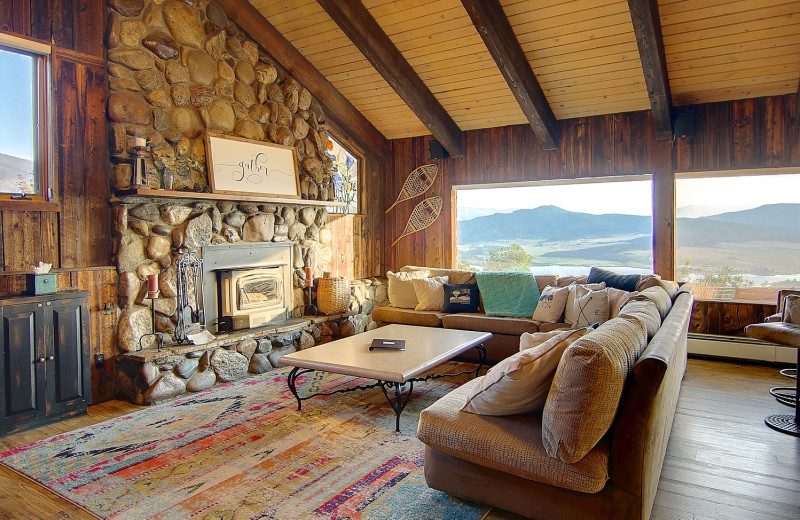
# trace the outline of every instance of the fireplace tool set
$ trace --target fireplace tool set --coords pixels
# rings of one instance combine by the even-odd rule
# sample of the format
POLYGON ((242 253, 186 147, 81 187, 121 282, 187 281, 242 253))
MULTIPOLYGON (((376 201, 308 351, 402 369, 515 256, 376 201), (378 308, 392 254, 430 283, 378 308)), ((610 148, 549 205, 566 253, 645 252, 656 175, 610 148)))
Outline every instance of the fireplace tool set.
POLYGON ((205 321, 202 300, 203 273, 202 268, 203 261, 192 252, 182 253, 176 263, 177 271, 177 321, 174 334, 175 342, 182 343, 188 341, 187 334, 196 333, 203 329, 205 321), (191 304, 192 295, 194 300, 191 304))

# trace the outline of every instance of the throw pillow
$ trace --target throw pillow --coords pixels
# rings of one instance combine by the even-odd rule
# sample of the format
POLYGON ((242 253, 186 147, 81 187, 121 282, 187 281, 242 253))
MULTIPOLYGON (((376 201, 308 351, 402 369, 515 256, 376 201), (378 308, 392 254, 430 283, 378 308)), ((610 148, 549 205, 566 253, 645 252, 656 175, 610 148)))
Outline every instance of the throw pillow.
POLYGON ((606 286, 612 287, 631 292, 635 291, 643 275, 633 274, 625 275, 601 268, 591 267, 587 282, 594 283, 605 282, 606 286))
POLYGON ((512 355, 491 368, 470 393, 461 411, 484 415, 509 415, 535 412, 544 405, 555 372, 564 350, 576 340, 586 334, 590 329, 563 331, 536 347, 512 355))
POLYGON ((437 277, 414 279, 412 281, 418 303, 414 309, 419 311, 426 310, 441 311, 444 298, 444 290, 443 285, 449 281, 446 275, 437 277))
POLYGON ((613 318, 617 317, 621 309, 626 303, 639 294, 638 292, 630 292, 610 287, 607 288, 609 301, 609 318, 613 318))
POLYGON ((608 292, 606 288, 595 290, 588 289, 583 286, 578 286, 576 292, 575 304, 576 320, 573 326, 578 327, 584 327, 595 324, 601 324, 609 319, 609 305, 608 292))
POLYGON ((391 306, 402 308, 407 308, 414 309, 418 302, 412 281, 414 279, 424 278, 429 276, 428 271, 402 272, 396 273, 389 271, 387 272, 388 286, 387 292, 391 306))
MULTIPOLYGON (((553 337, 563 333, 568 330, 563 328, 559 329, 555 329, 551 331, 543 332, 532 332, 534 333, 523 332, 520 338, 520 346, 519 350, 521 351, 535 347, 540 345, 553 337)), ((569 329, 570 330, 576 330, 574 329, 569 329)))
POLYGON ((629 317, 638 319, 644 324, 649 338, 653 337, 661 326, 662 320, 656 304, 645 298, 641 300, 632 299, 623 306, 618 316, 621 318, 627 318, 629 317))
POLYGON ((534 321, 553 323, 559 322, 564 312, 569 292, 569 287, 558 288, 548 285, 543 290, 539 298, 538 303, 532 317, 534 321))
POLYGON ((443 312, 450 313, 477 312, 479 305, 479 294, 477 284, 444 284, 443 288, 444 294, 442 309, 443 312))
POLYGON ((486 316, 501 317, 511 317, 530 318, 534 312, 539 296, 539 290, 535 276, 528 272, 479 272, 475 274, 486 316))
POLYGON ((605 288, 605 283, 593 284, 577 284, 573 283, 568 286, 569 292, 565 308, 565 314, 564 319, 565 323, 572 324, 576 322, 577 317, 574 304, 577 287, 581 286, 593 290, 599 290, 605 288))
POLYGON ((569 464, 579 461, 597 444, 610 428, 615 416, 629 370, 630 353, 640 352, 646 344, 646 335, 641 323, 636 320, 619 319, 605 324, 593 332, 577 340, 565 350, 554 377, 545 405, 542 417, 542 440, 546 452, 551 456, 569 464))

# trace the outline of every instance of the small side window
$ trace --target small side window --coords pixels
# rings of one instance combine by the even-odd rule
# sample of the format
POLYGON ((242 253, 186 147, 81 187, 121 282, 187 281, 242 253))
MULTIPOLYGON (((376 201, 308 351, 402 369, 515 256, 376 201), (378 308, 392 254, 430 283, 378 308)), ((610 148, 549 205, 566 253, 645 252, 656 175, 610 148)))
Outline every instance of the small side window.
POLYGON ((344 207, 337 207, 330 210, 335 213, 359 214, 359 174, 361 161, 353 154, 329 136, 325 153, 333 162, 333 179, 334 201, 346 203, 344 207))
POLYGON ((49 100, 50 96, 49 69, 50 46, 37 42, 0 33, 0 132, 0 200, 10 200, 53 201, 49 145, 49 100))

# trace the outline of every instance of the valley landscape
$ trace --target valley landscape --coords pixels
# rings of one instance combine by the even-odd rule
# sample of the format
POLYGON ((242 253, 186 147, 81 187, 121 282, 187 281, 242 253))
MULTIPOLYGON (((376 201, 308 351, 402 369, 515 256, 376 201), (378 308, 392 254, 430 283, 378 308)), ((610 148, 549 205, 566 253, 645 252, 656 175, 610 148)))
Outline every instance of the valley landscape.
MULTIPOLYGON (((620 267, 645 271, 652 271, 651 218, 647 216, 616 214, 598 215, 569 211, 553 206, 540 207, 479 216, 458 222, 458 265, 470 265, 479 268, 485 265, 491 250, 518 244, 533 257, 532 268, 539 273, 542 266, 577 267, 601 266, 620 267)), ((687 273, 726 269, 757 286, 799 284, 800 273, 800 204, 772 204, 749 209, 699 217, 682 217, 679 208, 677 223, 677 267, 687 273)))

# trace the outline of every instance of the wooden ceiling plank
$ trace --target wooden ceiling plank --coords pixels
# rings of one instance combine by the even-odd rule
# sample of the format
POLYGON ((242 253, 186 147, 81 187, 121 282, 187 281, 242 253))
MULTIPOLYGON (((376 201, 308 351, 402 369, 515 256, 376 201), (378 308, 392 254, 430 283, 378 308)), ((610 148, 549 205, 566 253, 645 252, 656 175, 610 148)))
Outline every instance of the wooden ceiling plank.
POLYGON ((625 15, 620 17, 621 22, 600 26, 591 21, 581 25, 582 29, 577 30, 569 33, 562 33, 557 36, 544 37, 544 34, 550 32, 556 32, 545 29, 523 34, 519 33, 517 28, 514 29, 520 43, 523 47, 528 46, 534 48, 543 49, 560 45, 561 44, 571 44, 581 42, 586 43, 590 43, 599 38, 607 37, 622 34, 627 34, 631 35, 631 26, 629 13, 625 13, 625 15))
POLYGON ((733 35, 741 36, 754 31, 769 30, 775 30, 779 28, 787 27, 797 29, 798 19, 794 16, 788 15, 776 18, 770 18, 750 21, 745 24, 735 24, 712 27, 699 31, 662 33, 666 43, 675 44, 701 40, 717 37, 723 37, 733 35))
POLYGON ((718 56, 736 57, 741 53, 764 49, 769 49, 780 47, 795 45, 800 43, 800 34, 793 34, 788 36, 760 39, 737 43, 731 42, 727 45, 714 45, 713 47, 697 48, 680 52, 674 52, 667 46, 667 55, 670 62, 690 61, 695 60, 718 56))
POLYGON ((771 96, 777 96, 795 92, 794 88, 797 80, 795 79, 788 81, 783 81, 761 84, 756 87, 740 88, 712 89, 701 92, 675 93, 675 104, 679 106, 703 103, 710 103, 734 100, 735 99, 744 99, 771 96))
POLYGON ((388 158, 388 143, 383 135, 339 92, 335 88, 295 47, 246 0, 217 0, 217 4, 226 12, 231 19, 258 43, 293 76, 308 89, 317 100, 325 108, 326 114, 337 126, 348 129, 352 133, 352 137, 362 145, 369 154, 382 161, 388 158))
MULTIPOLYGON (((737 0, 714 6, 695 9, 689 9, 670 15, 662 15, 661 19, 663 26, 678 25, 686 25, 691 26, 697 23, 707 23, 703 20, 724 19, 730 17, 739 18, 743 15, 747 15, 751 19, 757 19, 782 14, 786 14, 797 10, 796 0, 788 0, 770 1, 768 5, 764 3, 760 3, 755 0, 737 0)), ((729 21, 720 23, 733 23, 729 21)))
POLYGON ((544 150, 556 150, 560 137, 560 128, 525 54, 522 50, 498 0, 461 0, 464 6, 515 97, 544 150))
POLYGON ((634 30, 651 108, 657 140, 672 140, 673 136, 672 125, 672 102, 663 41, 661 34, 657 0, 628 0, 634 30))
POLYGON ((370 62, 395 90, 430 131, 454 157, 464 156, 464 134, 438 101, 411 66, 397 49, 366 8, 357 0, 317 0, 320 4, 370 62))
MULTIPOLYGON (((692 81, 683 81, 677 82, 673 85, 675 92, 685 92, 688 90, 700 91, 715 88, 756 87, 761 83, 768 83, 784 81, 787 82, 796 80, 798 72, 797 68, 793 66, 793 70, 785 70, 769 73, 762 73, 745 71, 739 76, 727 78, 719 78, 714 76, 710 76, 705 78, 693 78, 692 81)), ((791 88, 787 93, 793 92, 791 88)))
MULTIPOLYGON (((793 47, 794 54, 783 54, 775 56, 760 56, 757 58, 746 60, 738 60, 735 62, 729 62, 716 65, 709 65, 685 68, 676 70, 669 66, 671 82, 702 76, 713 76, 719 78, 724 77, 725 74, 735 74, 745 70, 751 70, 757 68, 767 69, 768 66, 774 70, 779 70, 786 67, 795 68, 800 67, 800 63, 793 57, 800 55, 800 45, 793 47)), ((782 46, 781 51, 786 52, 782 46)))

